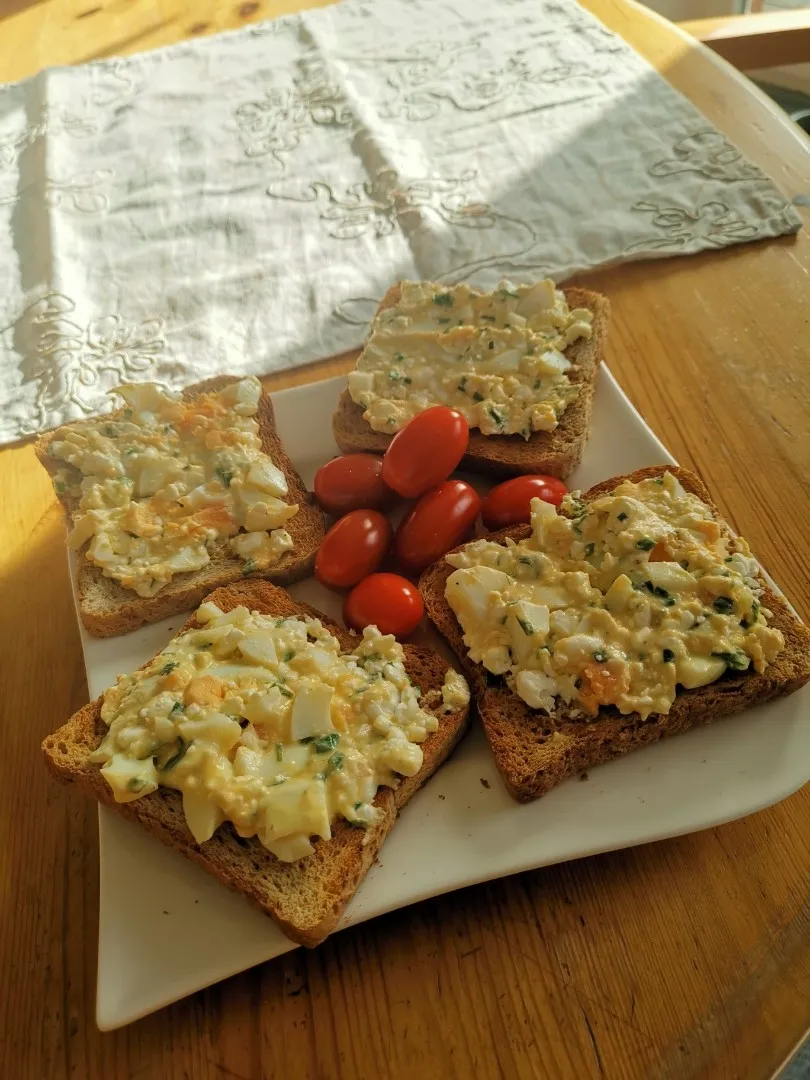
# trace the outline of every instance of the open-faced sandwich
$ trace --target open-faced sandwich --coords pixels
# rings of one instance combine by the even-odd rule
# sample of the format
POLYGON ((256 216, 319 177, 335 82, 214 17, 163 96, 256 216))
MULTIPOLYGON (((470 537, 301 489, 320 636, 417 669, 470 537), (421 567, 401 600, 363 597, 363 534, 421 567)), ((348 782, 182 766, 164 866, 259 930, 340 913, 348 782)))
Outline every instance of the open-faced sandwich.
POLYGON ((589 433, 595 379, 604 350, 610 310, 606 297, 580 288, 558 289, 546 279, 527 286, 503 281, 497 290, 485 294, 463 284, 450 289, 431 282, 401 282, 390 289, 379 306, 367 340, 332 421, 336 440, 342 452, 384 452, 392 439, 416 414, 434 405, 446 405, 462 414, 470 427, 469 443, 461 467, 498 476, 540 473, 564 478, 579 464, 589 433))
POLYGON ((451 752, 466 727, 469 697, 465 680, 432 650, 404 645, 370 627, 360 636, 339 627, 313 608, 295 603, 285 591, 260 580, 220 588, 212 593, 161 652, 88 705, 42 744, 48 765, 60 780, 75 784, 187 856, 270 915, 293 941, 313 947, 330 933, 375 858, 400 809, 451 752))
POLYGON ((39 439, 35 449, 72 521, 68 545, 78 552, 77 590, 81 619, 90 633, 105 638, 192 608, 212 589, 254 575, 280 583, 292 582, 310 574, 324 531, 323 519, 276 435, 272 404, 257 378, 223 376, 187 388, 180 396, 167 393, 152 383, 123 386, 116 391, 125 403, 110 415, 65 426, 39 439))
POLYGON ((419 582, 429 617, 457 653, 469 680, 496 763, 510 792, 521 801, 536 798, 573 773, 674 734, 795 691, 810 679, 810 632, 767 584, 745 541, 729 530, 697 475, 679 468, 658 466, 603 482, 585 493, 565 496, 559 509, 538 499, 532 500, 532 523, 491 534, 455 549, 426 570, 419 582))

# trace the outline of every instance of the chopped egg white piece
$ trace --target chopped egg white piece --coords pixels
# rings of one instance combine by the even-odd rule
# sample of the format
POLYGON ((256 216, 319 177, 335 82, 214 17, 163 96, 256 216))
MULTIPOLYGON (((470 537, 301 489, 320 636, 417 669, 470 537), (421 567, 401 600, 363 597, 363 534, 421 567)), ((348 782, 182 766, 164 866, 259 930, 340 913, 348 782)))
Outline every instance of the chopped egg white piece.
POLYGON ((470 427, 478 427, 483 434, 518 434, 528 439, 535 431, 552 431, 578 391, 571 360, 563 352, 571 344, 592 335, 592 313, 585 309, 569 309, 563 292, 549 280, 519 286, 505 280, 491 293, 482 294, 463 284, 450 289, 428 282, 404 282, 397 305, 379 311, 355 370, 347 377, 352 401, 364 407, 364 418, 374 430, 390 434, 399 431, 412 417, 432 405, 445 404, 463 413, 470 427))
POLYGON ((585 504, 576 493, 565 497, 559 511, 536 498, 532 501, 532 536, 517 543, 477 540, 445 558, 455 569, 446 582, 445 595, 462 628, 470 658, 507 683, 531 708, 551 712, 562 704, 581 714, 595 716, 601 707, 614 706, 623 714, 638 712, 642 717, 669 712, 679 686, 688 690, 713 682, 727 671, 764 670, 785 645, 781 631, 767 624, 771 613, 761 605, 758 566, 743 539, 732 537, 701 500, 686 492, 673 474, 666 472, 659 477, 620 484, 613 492, 585 504))
POLYGON ((288 492, 285 475, 263 450, 256 419, 262 388, 257 378, 247 376, 214 393, 201 394, 188 401, 149 383, 118 387, 126 407, 111 417, 61 428, 50 445, 49 455, 71 467, 59 469, 55 481, 58 492, 76 502, 69 545, 76 550, 87 543, 86 558, 108 576, 142 596, 154 596, 178 573, 197 571, 209 563, 214 545, 225 546, 245 560, 246 573, 275 564, 294 543, 284 526, 297 512, 299 506, 285 502, 288 492))

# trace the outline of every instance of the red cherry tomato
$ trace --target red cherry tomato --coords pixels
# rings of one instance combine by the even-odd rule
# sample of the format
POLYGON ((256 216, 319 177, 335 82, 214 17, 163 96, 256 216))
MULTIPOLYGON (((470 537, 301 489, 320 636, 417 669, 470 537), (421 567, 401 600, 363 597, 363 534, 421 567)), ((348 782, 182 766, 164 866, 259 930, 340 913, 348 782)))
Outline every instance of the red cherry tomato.
POLYGON ((391 506, 396 499, 396 495, 381 478, 382 458, 374 454, 357 453, 334 458, 319 469, 314 478, 314 492, 319 505, 329 514, 339 517, 353 510, 364 508, 383 509, 391 506))
POLYGON ((526 475, 513 478, 493 488, 484 500, 481 511, 483 524, 487 530, 496 530, 520 523, 528 523, 530 519, 530 500, 536 497, 558 507, 568 490, 561 480, 545 475, 526 475))
POLYGON ((420 499, 400 525, 396 533, 395 550, 399 561, 410 571, 420 571, 435 561, 461 541, 479 513, 481 502, 479 495, 469 484, 459 480, 449 480, 439 485, 420 499))
POLYGON ((393 634, 398 638, 407 636, 416 628, 423 614, 424 606, 420 593, 414 585, 399 575, 388 573, 378 573, 366 577, 349 593, 344 606, 344 621, 354 629, 361 630, 370 625, 376 625, 383 634, 393 634))
POLYGON ((469 437, 469 429, 466 421, 460 413, 445 406, 434 406, 416 415, 392 440, 383 458, 382 479, 396 492, 406 498, 416 498, 446 479, 458 465, 466 450, 469 437))
POLYGON ((323 584, 332 588, 346 588, 354 585, 377 568, 390 548, 393 533, 391 525, 383 515, 374 510, 357 509, 347 514, 338 520, 326 534, 316 555, 315 576, 323 584))

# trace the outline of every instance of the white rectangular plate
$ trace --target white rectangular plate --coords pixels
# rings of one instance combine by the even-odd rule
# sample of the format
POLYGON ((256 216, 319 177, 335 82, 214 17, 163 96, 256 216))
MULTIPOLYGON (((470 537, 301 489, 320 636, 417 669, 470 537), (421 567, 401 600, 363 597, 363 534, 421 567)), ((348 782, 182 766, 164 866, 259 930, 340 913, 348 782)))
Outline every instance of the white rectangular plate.
MULTIPOLYGON (((450 760, 412 800, 383 848, 380 864, 374 866, 350 905, 342 925, 347 926, 424 899, 496 877, 710 827, 747 814, 784 799, 810 779, 810 689, 656 745, 593 770, 588 784, 568 781, 537 802, 520 806, 506 794, 477 723, 450 760)), ((100 908, 97 1022, 102 1031, 119 1027, 208 985, 294 948, 270 920, 187 860, 107 809, 100 808, 100 908)), ((585 489, 602 479, 673 459, 635 411, 605 367, 598 382, 593 433, 582 465, 569 484, 585 489)), ((307 484, 319 466, 337 451, 331 436, 331 416, 346 379, 339 378, 277 393, 273 397, 280 436, 307 484)), ((94 696, 163 647, 184 619, 180 615, 125 636, 103 640, 82 637, 90 692, 94 696)), ((339 618, 340 599, 310 579, 290 588, 292 594, 339 618)))

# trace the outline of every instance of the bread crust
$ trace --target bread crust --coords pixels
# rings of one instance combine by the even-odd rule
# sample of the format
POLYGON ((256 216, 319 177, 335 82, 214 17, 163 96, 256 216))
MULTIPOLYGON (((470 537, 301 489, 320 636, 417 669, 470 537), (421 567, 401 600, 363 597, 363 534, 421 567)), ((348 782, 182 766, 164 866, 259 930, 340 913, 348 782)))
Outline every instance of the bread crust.
MULTIPOLYGON (((381 819, 366 831, 353 827, 341 819, 334 821, 331 841, 314 840, 314 854, 295 863, 282 863, 255 839, 240 838, 228 823, 220 827, 209 841, 197 845, 184 820, 181 794, 166 787, 131 803, 117 804, 99 766, 88 759, 108 731, 101 718, 101 697, 89 703, 41 744, 47 767, 61 781, 78 787, 187 857, 270 916, 293 942, 313 948, 336 927, 348 902, 373 863, 400 810, 450 754, 466 730, 469 710, 466 706, 446 714, 441 711, 441 688, 448 665, 438 653, 420 647, 405 645, 405 668, 429 701, 423 706, 439 718, 439 728, 422 743, 424 758, 419 774, 402 780, 396 789, 379 787, 374 803, 382 812, 381 819)), ((309 616, 320 619, 346 650, 355 648, 361 637, 338 626, 315 608, 293 601, 286 591, 264 581, 254 580, 218 588, 208 598, 226 611, 241 604, 268 614, 309 616)), ((192 614, 177 634, 198 625, 192 614)))
MULTIPOLYGON (((609 301, 603 295, 580 288, 563 289, 570 308, 588 308, 593 314, 593 332, 590 339, 576 341, 565 353, 577 368, 570 375, 571 381, 580 385, 580 392, 564 412, 558 426, 552 432, 534 432, 527 441, 518 435, 484 435, 477 429, 471 429, 468 448, 459 468, 497 477, 539 473, 565 478, 579 465, 589 437, 596 377, 605 352, 610 312, 609 301)), ((363 407, 354 403, 347 388, 342 394, 332 423, 335 440, 343 453, 365 452, 384 453, 392 437, 373 430, 363 418, 363 407)), ((401 285, 389 288, 377 311, 396 305, 401 294, 401 285)))
MULTIPOLYGON (((714 683, 691 690, 680 689, 669 712, 642 719, 638 713, 623 715, 614 707, 605 708, 590 720, 562 707, 550 715, 532 709, 498 679, 488 678, 484 667, 469 660, 460 625, 444 595, 446 580, 455 569, 442 558, 424 571, 419 584, 429 618, 455 652, 467 678, 497 766, 508 790, 519 801, 530 801, 542 795, 573 774, 672 735, 796 691, 810 679, 810 632, 763 580, 762 604, 773 613, 768 624, 782 630, 786 646, 762 674, 728 672, 714 683)), ((671 471, 686 489, 708 505, 721 523, 722 518, 701 479, 693 472, 673 466, 654 466, 604 481, 582 495, 587 502, 609 493, 625 479, 635 483, 671 471)), ((522 525, 491 534, 488 538, 521 540, 531 535, 530 525, 522 525)))
MULTIPOLYGON (((86 559, 89 541, 77 552, 77 588, 79 615, 89 633, 97 637, 116 636, 198 606, 204 596, 213 589, 243 580, 244 561, 230 552, 225 539, 214 546, 210 564, 198 571, 178 574, 153 597, 143 597, 103 574, 102 569, 86 559)), ((289 491, 286 501, 299 504, 299 511, 285 526, 294 541, 293 549, 283 553, 277 565, 252 573, 251 578, 268 580, 278 584, 289 584, 312 574, 317 550, 324 536, 324 516, 308 491, 278 437, 271 397, 263 390, 256 418, 263 450, 285 474, 289 491)), ((52 477, 61 469, 71 467, 51 457, 48 450, 57 433, 51 432, 37 439, 34 449, 37 457, 52 477)), ((242 377, 223 375, 187 387, 182 395, 187 401, 204 393, 217 392, 242 377)), ((77 508, 70 498, 59 497, 70 519, 77 508)), ((80 429, 86 421, 65 426, 80 429)))

